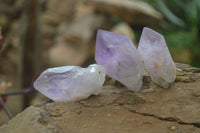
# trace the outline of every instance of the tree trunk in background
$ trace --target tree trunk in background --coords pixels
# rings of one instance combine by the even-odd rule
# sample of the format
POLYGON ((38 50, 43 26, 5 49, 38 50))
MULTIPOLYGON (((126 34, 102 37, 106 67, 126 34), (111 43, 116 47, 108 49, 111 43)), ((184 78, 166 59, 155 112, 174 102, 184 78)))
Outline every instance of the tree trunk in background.
MULTIPOLYGON (((31 86, 32 82, 32 81, 35 77, 36 73, 38 73, 39 70, 41 65, 41 48, 42 48, 41 44, 41 40, 40 36, 41 36, 39 28, 39 13, 40 7, 39 0, 24 0, 24 6, 22 17, 21 28, 20 33, 21 31, 20 38, 20 50, 19 75, 19 87, 23 89, 24 89, 31 86)), ((25 95, 24 100, 24 107, 27 107, 29 104, 31 99, 30 95, 25 95)))

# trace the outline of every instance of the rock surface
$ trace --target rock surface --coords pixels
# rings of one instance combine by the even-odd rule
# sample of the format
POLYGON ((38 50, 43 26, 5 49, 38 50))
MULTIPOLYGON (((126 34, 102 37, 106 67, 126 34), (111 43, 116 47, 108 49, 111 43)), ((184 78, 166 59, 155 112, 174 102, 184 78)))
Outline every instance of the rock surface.
POLYGON ((97 96, 92 96, 85 100, 82 100, 78 102, 65 102, 43 103, 39 105, 29 107, 23 112, 19 114, 6 124, 0 127, 0 131, 4 133, 21 133, 25 131, 32 133, 75 133, 103 133, 101 132, 110 133, 163 133, 199 133, 200 131, 200 69, 187 66, 189 65, 177 64, 177 79, 173 86, 166 90, 152 83, 149 77, 145 77, 142 89, 137 93, 132 92, 118 83, 112 84, 108 81, 105 84, 102 92, 97 96), (180 81, 180 76, 183 79, 180 81))
POLYGON ((69 20, 69 19, 73 13, 75 7, 76 1, 72 0, 61 0, 58 2, 54 0, 49 0, 47 3, 46 7, 46 11, 43 15, 42 18, 43 16, 43 20, 45 23, 52 24, 59 24, 60 22, 69 20))
POLYGON ((88 0, 87 3, 92 5, 98 10, 102 12, 107 13, 114 15, 116 15, 123 19, 125 21, 131 24, 136 25, 156 25, 161 23, 162 21, 162 15, 151 7, 150 5, 141 1, 133 0, 99 0, 88 0))
POLYGON ((9 120, 8 125, 5 125, 1 127, 0 132, 3 133, 55 133, 59 132, 59 129, 55 122, 51 119, 49 113, 46 111, 44 109, 32 106, 28 108, 27 108, 24 112, 18 115, 10 121, 9 120))
POLYGON ((105 16, 101 15, 97 15, 93 13, 91 13, 86 15, 79 18, 75 19, 71 22, 68 24, 63 24, 59 29, 58 38, 57 36, 55 47, 54 45, 51 49, 50 48, 48 53, 50 64, 55 66, 58 65, 81 65, 87 60, 90 55, 91 50, 93 46, 92 41, 96 32, 96 30, 106 23, 106 19, 105 16))

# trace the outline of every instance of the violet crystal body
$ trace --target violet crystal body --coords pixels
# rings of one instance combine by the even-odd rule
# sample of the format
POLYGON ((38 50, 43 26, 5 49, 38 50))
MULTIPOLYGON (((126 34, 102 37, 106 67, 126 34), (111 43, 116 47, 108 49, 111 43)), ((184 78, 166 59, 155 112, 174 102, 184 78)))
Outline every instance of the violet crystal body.
POLYGON ((106 74, 105 68, 99 65, 95 64, 93 64, 86 68, 82 68, 77 66, 67 66, 52 68, 48 69, 41 74, 36 80, 34 84, 35 89, 37 90, 54 101, 68 101, 79 100, 84 99, 88 97, 92 94, 98 94, 100 91, 103 84, 105 80, 105 72, 106 74))
POLYGON ((138 52, 136 48, 129 38, 126 36, 106 31, 102 30, 98 30, 97 34, 96 47, 95 55, 95 59, 97 63, 105 67, 106 69, 107 74, 114 79, 117 80, 123 84, 128 88, 133 91, 137 92, 141 87, 142 83, 142 79, 144 72, 144 67, 138 52))
POLYGON ((166 44, 164 37, 158 33, 148 28, 144 28, 139 42, 138 50, 141 57, 143 59, 146 70, 148 71, 153 81, 157 84, 165 88, 168 88, 170 84, 171 83, 175 80, 176 76, 176 67, 174 62, 173 61, 169 51, 166 44))

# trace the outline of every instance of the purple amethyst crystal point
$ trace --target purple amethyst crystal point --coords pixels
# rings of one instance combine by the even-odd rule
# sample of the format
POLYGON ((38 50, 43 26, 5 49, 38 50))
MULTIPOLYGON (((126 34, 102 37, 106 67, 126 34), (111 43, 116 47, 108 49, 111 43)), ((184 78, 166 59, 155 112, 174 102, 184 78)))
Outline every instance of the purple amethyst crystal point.
POLYGON ((165 41, 164 37, 158 33, 148 28, 144 28, 139 42, 138 50, 141 57, 143 59, 146 70, 148 71, 153 81, 157 84, 165 88, 168 88, 170 84, 171 83, 175 80, 176 76, 176 67, 171 56, 165 41))
POLYGON ((102 30, 98 30, 97 34, 96 47, 95 55, 95 59, 97 63, 105 67, 106 69, 107 74, 114 79, 117 80, 123 84, 128 88, 133 91, 138 92, 141 87, 142 83, 142 79, 144 72, 144 67, 138 52, 136 48, 129 38, 123 35, 118 34, 102 30))
POLYGON ((82 68, 77 66, 68 66, 52 68, 48 69, 41 74, 36 80, 34 84, 35 89, 54 101, 69 101, 85 99, 86 98, 93 94, 97 95, 100 91, 103 84, 105 80, 105 76, 106 72, 104 67, 100 66, 101 65, 94 64, 86 68, 82 68))

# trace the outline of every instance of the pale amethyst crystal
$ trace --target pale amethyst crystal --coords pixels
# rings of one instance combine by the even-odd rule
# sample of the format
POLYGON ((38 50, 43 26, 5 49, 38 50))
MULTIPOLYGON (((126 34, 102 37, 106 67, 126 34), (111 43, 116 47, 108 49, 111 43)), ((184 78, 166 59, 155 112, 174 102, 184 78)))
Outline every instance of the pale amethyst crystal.
POLYGON ((54 101, 70 101, 84 99, 88 97, 92 94, 93 94, 97 95, 100 91, 103 84, 105 80, 105 68, 99 65, 93 64, 86 68, 82 68, 77 66, 68 66, 52 68, 48 69, 41 74, 34 83, 34 86, 36 90, 37 90, 54 101))
POLYGON ((176 76, 176 67, 174 62, 173 61, 167 46, 165 40, 163 36, 156 32, 148 28, 144 28, 139 42, 138 50, 141 57, 143 59, 146 70, 148 71, 153 81, 157 84, 165 88, 168 88, 170 84, 171 83, 175 80, 176 76))
POLYGON ((117 80, 123 84, 128 88, 136 92, 137 91, 141 88, 142 83, 142 79, 144 71, 143 64, 140 57, 138 52, 134 45, 129 38, 123 35, 118 34, 102 30, 98 30, 97 34, 96 47, 95 55, 95 59, 97 63, 105 67, 108 75, 114 79, 117 80))

